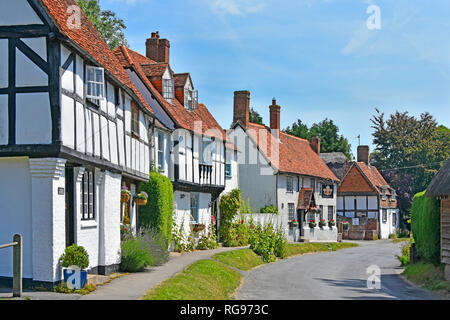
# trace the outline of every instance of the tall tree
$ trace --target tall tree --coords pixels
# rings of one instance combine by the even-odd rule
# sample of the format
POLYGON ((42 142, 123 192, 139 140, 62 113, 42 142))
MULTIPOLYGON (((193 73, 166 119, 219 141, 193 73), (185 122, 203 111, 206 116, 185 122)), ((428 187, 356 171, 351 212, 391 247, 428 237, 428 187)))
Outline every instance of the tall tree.
POLYGON ((333 120, 326 119, 318 123, 314 123, 310 128, 299 119, 298 119, 296 123, 293 123, 291 127, 288 127, 282 131, 311 141, 312 137, 317 136, 321 138, 321 152, 327 153, 330 152, 342 152, 346 155, 348 159, 352 160, 351 146, 346 138, 339 134, 339 128, 334 124, 333 120))
POLYGON ((102 10, 99 3, 99 0, 77 0, 77 3, 80 7, 86 14, 95 27, 99 32, 106 42, 113 51, 117 46, 122 45, 128 46, 128 43, 125 37, 124 32, 126 28, 125 24, 123 20, 117 17, 115 13, 109 10, 102 10))
POLYGON ((419 118, 410 115, 406 112, 401 113, 397 111, 386 120, 385 115, 376 108, 376 113, 371 120, 372 124, 375 149, 371 156, 371 163, 379 169, 392 187, 399 191, 399 206, 403 214, 408 215, 412 203, 412 199, 415 193, 425 190, 439 169, 441 164, 450 156, 450 130, 443 126, 438 126, 437 121, 428 113, 421 114, 419 118))
POLYGON ((249 114, 249 120, 250 122, 263 125, 263 120, 259 113, 255 110, 252 108, 251 107, 249 114))

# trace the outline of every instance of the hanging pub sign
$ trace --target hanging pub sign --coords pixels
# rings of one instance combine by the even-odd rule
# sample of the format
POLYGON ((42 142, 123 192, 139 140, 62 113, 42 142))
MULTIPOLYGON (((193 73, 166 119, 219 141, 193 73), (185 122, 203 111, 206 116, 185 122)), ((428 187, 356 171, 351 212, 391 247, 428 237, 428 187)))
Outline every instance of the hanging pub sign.
POLYGON ((334 196, 334 185, 322 184, 322 198, 333 198, 334 196))

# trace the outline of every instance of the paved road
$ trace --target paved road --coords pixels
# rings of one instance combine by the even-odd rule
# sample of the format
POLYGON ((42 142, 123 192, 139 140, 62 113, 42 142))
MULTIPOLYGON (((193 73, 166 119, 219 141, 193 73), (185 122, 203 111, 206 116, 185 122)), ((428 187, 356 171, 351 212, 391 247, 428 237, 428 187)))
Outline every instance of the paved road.
POLYGON ((395 244, 387 239, 373 242, 358 242, 359 247, 346 249, 335 252, 303 255, 280 261, 276 263, 268 264, 247 273, 243 285, 236 294, 236 300, 270 300, 274 299, 297 300, 361 299, 365 300, 370 299, 439 299, 438 297, 424 290, 406 283, 399 275, 403 269, 399 267, 399 263, 395 256, 400 253, 401 244, 395 244), (367 280, 369 276, 366 272, 370 265, 377 265, 381 270, 381 289, 367 289, 367 280))

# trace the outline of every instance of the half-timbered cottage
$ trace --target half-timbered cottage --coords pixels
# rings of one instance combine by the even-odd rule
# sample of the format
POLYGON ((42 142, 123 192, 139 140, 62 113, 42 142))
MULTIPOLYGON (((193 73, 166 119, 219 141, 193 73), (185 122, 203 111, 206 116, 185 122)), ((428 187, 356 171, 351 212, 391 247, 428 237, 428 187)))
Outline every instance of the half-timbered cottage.
POLYGON ((341 183, 338 189, 338 224, 347 222, 343 227, 343 238, 372 240, 376 234, 382 239, 387 239, 391 233, 395 233, 399 225, 399 211, 397 207, 396 192, 385 180, 376 167, 370 164, 370 155, 368 146, 359 146, 357 150, 357 161, 352 163, 341 183))
POLYGON ((157 169, 172 180, 174 187, 174 204, 176 215, 175 223, 179 227, 184 226, 186 234, 190 233, 190 224, 202 224, 209 228, 212 214, 217 215, 217 200, 220 194, 224 191, 226 184, 233 183, 232 163, 236 156, 235 147, 227 140, 226 133, 210 113, 204 104, 198 103, 198 94, 194 87, 192 79, 189 73, 174 74, 169 64, 170 42, 166 39, 160 39, 158 32, 154 32, 146 42, 146 57, 124 46, 117 48, 115 52, 129 76, 151 106, 155 113, 155 125, 153 131, 153 145, 151 162, 155 165, 157 169))
MULTIPOLYGON (((113 53, 74 0, 2 0, 0 14, 0 215, 2 219, 0 226, 0 243, 8 242, 16 232, 23 235, 24 283, 36 282, 53 285, 61 280, 61 270, 58 259, 66 247, 72 244, 85 246, 90 258, 90 271, 105 274, 117 269, 120 259, 120 226, 121 214, 120 197, 122 184, 128 185, 134 191, 140 181, 148 181, 150 164, 149 143, 149 124, 154 122, 154 112, 130 79, 113 53)), ((0 251, 0 277, 7 280, 12 274, 10 256, 0 251)))
POLYGON ((431 197, 438 197, 441 202, 441 260, 445 265, 445 276, 447 280, 450 280, 450 159, 448 159, 432 181, 426 191, 426 196, 431 197))
POLYGON ((335 220, 336 210, 336 195, 338 179, 320 158, 320 139, 315 137, 310 145, 308 141, 280 131, 280 114, 281 108, 274 99, 269 107, 270 113, 270 127, 249 122, 250 91, 236 91, 234 97, 234 111, 233 124, 228 133, 230 138, 238 148, 239 185, 245 200, 249 199, 252 212, 256 213, 266 206, 277 206, 288 239, 292 241, 337 241, 337 228, 327 223, 335 220), (320 219, 324 222, 324 226, 319 226, 320 219), (316 225, 309 225, 312 219, 316 225))

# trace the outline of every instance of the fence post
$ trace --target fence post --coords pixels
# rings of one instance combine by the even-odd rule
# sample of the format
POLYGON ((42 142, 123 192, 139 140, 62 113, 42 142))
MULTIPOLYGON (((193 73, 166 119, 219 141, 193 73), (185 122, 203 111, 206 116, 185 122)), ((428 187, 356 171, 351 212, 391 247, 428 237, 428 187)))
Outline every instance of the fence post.
POLYGON ((21 297, 22 295, 22 240, 22 236, 19 234, 14 235, 14 236, 13 242, 18 242, 16 243, 18 244, 13 247, 13 297, 21 297))
POLYGON ((410 249, 410 262, 411 264, 415 264, 417 260, 417 255, 416 250, 415 243, 412 243, 410 249))

